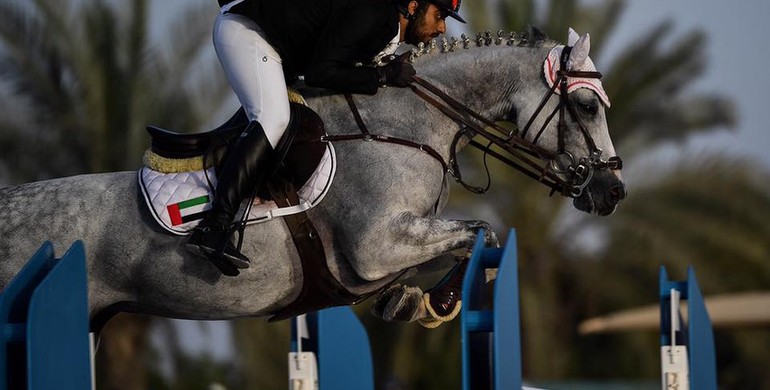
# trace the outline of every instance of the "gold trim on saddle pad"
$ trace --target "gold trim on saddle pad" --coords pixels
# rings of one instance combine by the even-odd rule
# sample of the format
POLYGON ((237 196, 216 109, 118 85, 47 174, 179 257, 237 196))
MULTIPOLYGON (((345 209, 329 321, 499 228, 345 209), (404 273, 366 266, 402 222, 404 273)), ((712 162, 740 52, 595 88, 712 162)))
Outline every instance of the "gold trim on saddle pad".
POLYGON ((177 173, 203 170, 203 156, 199 156, 188 158, 183 158, 175 159, 163 157, 147 149, 143 156, 143 163, 149 168, 155 171, 163 173, 177 173))

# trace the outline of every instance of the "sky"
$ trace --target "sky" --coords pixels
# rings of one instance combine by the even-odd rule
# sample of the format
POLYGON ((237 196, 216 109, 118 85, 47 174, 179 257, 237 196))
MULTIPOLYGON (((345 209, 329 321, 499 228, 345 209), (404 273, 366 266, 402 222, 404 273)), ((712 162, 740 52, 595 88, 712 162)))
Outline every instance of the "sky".
MULTIPOLYGON (((708 65, 705 75, 693 87, 694 91, 722 94, 736 102, 739 122, 735 130, 697 137, 683 145, 672 146, 676 152, 685 151, 695 153, 705 149, 750 156, 770 168, 770 133, 763 114, 767 111, 765 107, 770 101, 770 74, 762 65, 770 63, 770 45, 764 42, 766 16, 770 14, 770 0, 743 0, 734 2, 721 0, 629 0, 625 10, 597 65, 601 72, 602 64, 608 64, 624 47, 642 36, 654 26, 664 20, 674 20, 673 38, 680 37, 689 30, 696 28, 707 32, 706 50, 708 65)), ((162 33, 164 20, 170 15, 174 15, 177 7, 190 4, 192 0, 154 0, 152 4, 155 34, 162 33)), ((460 24, 450 20, 448 35, 459 35, 462 31, 460 24)), ((212 6, 212 21, 217 7, 214 0, 197 0, 210 2, 212 6)), ((586 0, 586 3, 596 3, 596 0, 586 0)), ((490 26, 489 30, 496 30, 498 26, 490 26)))
POLYGON ((632 40, 666 18, 675 21, 675 33, 681 34, 694 28, 702 29, 708 37, 705 45, 707 69, 702 79, 693 86, 695 91, 721 94, 733 100, 738 112, 738 124, 734 132, 697 137, 689 143, 686 150, 696 152, 704 148, 717 151, 751 156, 770 168, 770 154, 766 151, 770 145, 770 134, 764 115, 770 102, 770 73, 763 69, 770 61, 770 44, 765 42, 766 19, 770 12, 770 1, 764 0, 722 1, 718 0, 636 0, 630 2, 619 23, 616 33, 610 41, 605 54, 610 58, 632 40))
MULTIPOLYGON (((744 0, 736 1, 714 0, 630 0, 597 66, 600 70, 628 45, 663 20, 675 21, 674 37, 679 37, 693 28, 702 29, 707 35, 705 51, 708 64, 705 74, 693 87, 693 91, 721 94, 735 101, 739 121, 736 129, 694 138, 683 145, 671 146, 667 152, 700 154, 704 150, 736 154, 749 157, 770 168, 770 134, 764 114, 770 112, 770 72, 766 69, 770 61, 770 46, 766 41, 766 19, 770 12, 770 0, 744 0)), ((189 342, 186 347, 192 352, 207 351, 217 358, 224 358, 230 354, 230 348, 227 342, 221 342, 228 337, 227 325, 222 322, 212 322, 202 327, 188 321, 180 321, 180 328, 189 342)), ((174 15, 177 7, 189 4, 191 0, 154 0, 152 6, 154 21, 153 29, 155 34, 161 34, 166 15, 174 15)), ((459 35, 462 31, 450 20, 449 34, 459 35)), ((216 10, 214 0, 206 0, 212 3, 212 21, 216 10)), ((489 26, 489 30, 497 30, 497 26, 489 26)))

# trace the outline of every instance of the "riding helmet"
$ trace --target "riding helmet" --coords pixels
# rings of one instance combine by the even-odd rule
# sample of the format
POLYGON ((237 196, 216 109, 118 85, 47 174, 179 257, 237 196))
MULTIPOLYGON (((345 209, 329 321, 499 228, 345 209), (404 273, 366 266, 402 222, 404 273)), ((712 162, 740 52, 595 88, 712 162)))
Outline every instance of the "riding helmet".
MULTIPOLYGON (((460 6, 461 0, 427 0, 429 2, 433 4, 445 12, 447 16, 450 16, 455 19, 462 23, 467 23, 458 13, 460 6)), ((408 16, 406 11, 408 4, 412 1, 416 1, 421 2, 425 0, 397 0, 396 3, 400 12, 406 16, 408 16)))

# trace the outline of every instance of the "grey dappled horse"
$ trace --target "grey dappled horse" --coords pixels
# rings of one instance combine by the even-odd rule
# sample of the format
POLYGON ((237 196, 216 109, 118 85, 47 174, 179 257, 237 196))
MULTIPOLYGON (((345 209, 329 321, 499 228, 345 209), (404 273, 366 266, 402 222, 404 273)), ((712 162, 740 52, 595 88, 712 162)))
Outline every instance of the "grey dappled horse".
MULTIPOLYGON (((84 240, 88 261, 90 311, 92 318, 108 308, 186 319, 217 319, 268 315, 286 306, 299 294, 303 272, 289 232, 280 218, 247 227, 242 251, 252 259, 252 265, 237 277, 224 277, 210 262, 192 255, 184 249, 185 238, 163 232, 149 214, 142 202, 135 172, 116 172, 66 177, 0 189, 0 207, 4 215, 0 227, 0 286, 5 286, 43 242, 50 239, 60 253, 76 240, 84 240)), ((486 228, 488 245, 498 244, 486 221, 443 220, 434 213, 445 205, 447 185, 441 162, 418 149, 381 142, 336 141, 338 164, 333 186, 323 201, 308 213, 324 244, 328 265, 335 278, 353 294, 371 293, 394 281, 402 272, 471 247, 479 228, 486 228)), ((462 46, 419 56, 413 64, 419 75, 490 120, 513 119, 522 129, 550 89, 543 80, 543 61, 555 43, 535 35, 489 44, 462 46)), ((370 131, 430 145, 447 162, 452 141, 461 126, 408 89, 388 88, 373 96, 353 96, 370 131)), ((598 170, 573 205, 584 211, 605 215, 612 213, 621 198, 618 188, 623 186, 618 170, 598 170)), ((568 96, 603 157, 616 155, 607 128, 604 109, 595 92, 581 88, 568 96)), ((308 105, 321 116, 330 135, 360 133, 342 95, 308 97, 308 105)), ((546 124, 546 115, 538 115, 531 126, 536 129, 546 126, 536 144, 547 150, 556 150, 559 136, 555 119, 546 124)), ((575 156, 586 156, 588 147, 586 139, 575 128, 575 119, 567 116, 566 151, 575 156)), ((551 98, 542 111, 550 114, 560 99, 551 98)), ((532 141, 536 131, 526 136, 532 141)))

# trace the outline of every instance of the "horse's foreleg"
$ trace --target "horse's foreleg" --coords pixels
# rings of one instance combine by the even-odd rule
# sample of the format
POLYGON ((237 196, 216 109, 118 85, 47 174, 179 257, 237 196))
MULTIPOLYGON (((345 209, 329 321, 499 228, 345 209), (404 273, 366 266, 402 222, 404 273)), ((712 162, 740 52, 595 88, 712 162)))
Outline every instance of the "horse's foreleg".
POLYGON ((394 285, 379 295, 371 310, 372 314, 389 322, 396 321, 404 321, 411 322, 417 319, 422 326, 429 328, 434 328, 453 319, 460 313, 462 285, 471 252, 467 251, 465 256, 457 258, 455 265, 436 286, 424 292, 419 287, 411 286, 394 285))
MULTIPOLYGON (((380 296, 373 308, 373 313, 387 321, 408 321, 419 320, 423 326, 434 327, 453 318, 460 312, 460 291, 469 254, 466 250, 466 255, 460 258, 450 272, 434 287, 424 293, 419 288, 407 286, 395 286, 380 296)), ((410 247, 413 254, 427 258, 446 257, 448 252, 458 249, 470 249, 473 244, 480 229, 485 229, 485 241, 488 246, 498 246, 497 238, 487 222, 479 221, 456 221, 417 217, 411 214, 405 213, 394 219, 391 229, 397 242, 410 247)))
POLYGON ((471 248, 480 229, 485 229, 485 238, 488 246, 497 246, 498 242, 495 234, 491 229, 489 224, 483 221, 465 221, 420 217, 407 213, 401 213, 391 219, 384 230, 371 231, 366 235, 359 237, 360 245, 356 245, 352 258, 359 259, 353 266, 358 276, 366 280, 375 281, 422 264, 454 250, 471 248))
POLYGON ((478 220, 467 221, 461 220, 450 220, 426 217, 419 217, 409 213, 401 213, 390 223, 390 231, 396 241, 412 247, 428 258, 434 258, 444 253, 458 249, 471 248, 475 241, 478 233, 481 229, 485 229, 485 240, 487 246, 499 246, 498 240, 489 223, 478 220))

